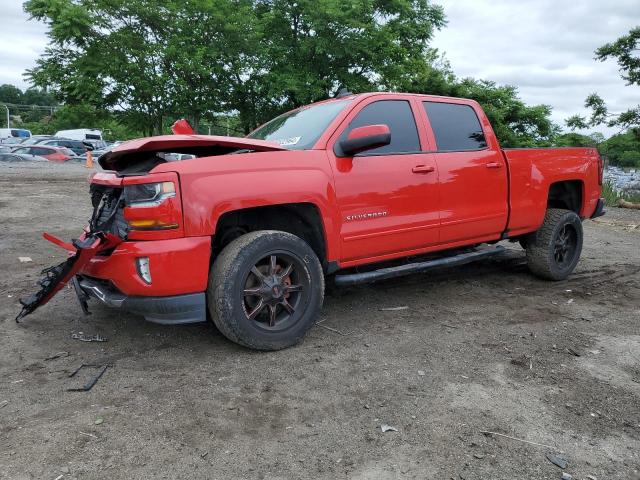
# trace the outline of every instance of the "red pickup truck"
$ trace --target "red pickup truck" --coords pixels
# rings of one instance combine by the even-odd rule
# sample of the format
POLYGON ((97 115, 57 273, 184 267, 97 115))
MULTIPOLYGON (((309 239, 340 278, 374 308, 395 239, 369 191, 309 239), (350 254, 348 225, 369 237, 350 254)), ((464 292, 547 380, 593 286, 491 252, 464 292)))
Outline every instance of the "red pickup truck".
POLYGON ((501 252, 501 240, 518 241, 524 247, 531 272, 549 280, 565 279, 578 263, 583 241, 582 219, 603 215, 601 192, 603 164, 595 148, 534 149, 501 149, 487 118, 476 101, 415 94, 369 93, 341 97, 305 106, 281 115, 243 138, 183 134, 145 138, 126 142, 100 158, 99 163, 106 172, 95 173, 90 183, 93 216, 81 237, 69 244, 46 233, 45 237, 70 252, 68 260, 45 271, 40 290, 23 301, 19 319, 47 301, 65 284, 72 281, 84 309, 88 298, 141 315, 154 322, 177 324, 213 320, 224 336, 247 347, 269 350, 296 344, 313 325, 323 301, 325 278, 340 286, 383 279, 445 265, 456 265, 501 252), (175 162, 177 153, 196 157, 175 162))

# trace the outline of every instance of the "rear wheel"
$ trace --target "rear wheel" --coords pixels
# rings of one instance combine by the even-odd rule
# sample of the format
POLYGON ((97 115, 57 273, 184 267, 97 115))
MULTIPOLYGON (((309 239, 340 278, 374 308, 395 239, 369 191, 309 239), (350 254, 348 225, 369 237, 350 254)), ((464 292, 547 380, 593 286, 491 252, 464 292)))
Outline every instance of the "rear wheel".
POLYGON ((277 350, 297 344, 313 325, 322 304, 324 292, 324 279, 319 260, 307 243, 292 234, 278 231, 256 231, 241 236, 227 245, 215 261, 210 273, 208 292, 208 307, 214 323, 227 338, 246 347, 263 350, 277 350))
POLYGON ((526 239, 526 251, 528 266, 531 272, 540 277, 551 280, 562 280, 567 278, 575 268, 579 260, 583 243, 583 231, 580 217, 574 212, 569 210, 552 208, 547 210, 543 224, 539 230, 526 239))

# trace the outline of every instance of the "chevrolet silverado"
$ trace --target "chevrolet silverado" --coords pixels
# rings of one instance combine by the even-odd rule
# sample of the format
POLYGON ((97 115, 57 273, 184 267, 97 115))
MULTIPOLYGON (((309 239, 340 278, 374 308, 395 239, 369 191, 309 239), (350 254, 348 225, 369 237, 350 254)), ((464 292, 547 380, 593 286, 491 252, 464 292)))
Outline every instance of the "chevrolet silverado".
POLYGON ((210 318, 228 339, 253 349, 276 350, 299 342, 314 323, 323 302, 325 278, 337 287, 380 280, 444 265, 458 265, 502 252, 501 240, 519 242, 525 250, 530 272, 548 280, 563 280, 576 268, 583 242, 582 220, 604 214, 601 193, 603 164, 595 148, 501 149, 486 116, 476 101, 418 94, 371 93, 345 96, 305 106, 279 116, 243 138, 195 135, 182 123, 173 135, 144 138, 123 143, 98 159, 104 171, 93 174, 90 186, 93 211, 84 233, 70 243, 45 233, 45 238, 70 252, 67 261, 45 270, 38 292, 23 300, 19 319, 44 304, 70 281, 85 311, 90 296, 107 305, 142 315, 148 320, 168 324, 200 322, 210 318), (194 158, 175 161, 182 153, 194 158))

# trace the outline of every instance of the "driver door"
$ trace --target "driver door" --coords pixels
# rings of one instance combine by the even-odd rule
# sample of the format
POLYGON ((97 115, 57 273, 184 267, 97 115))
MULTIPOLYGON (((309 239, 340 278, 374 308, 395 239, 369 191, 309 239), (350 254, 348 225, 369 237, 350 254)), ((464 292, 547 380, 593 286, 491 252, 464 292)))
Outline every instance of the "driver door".
POLYGON ((439 240, 438 174, 436 163, 430 155, 424 153, 426 139, 417 128, 415 110, 418 106, 407 100, 385 95, 384 100, 374 96, 366 99, 348 115, 328 144, 328 151, 334 171, 336 194, 341 216, 340 238, 341 242, 341 261, 343 265, 362 263, 361 260, 390 258, 437 244, 439 240), (391 131, 391 144, 350 156, 343 155, 338 143, 354 128, 385 123, 391 131))

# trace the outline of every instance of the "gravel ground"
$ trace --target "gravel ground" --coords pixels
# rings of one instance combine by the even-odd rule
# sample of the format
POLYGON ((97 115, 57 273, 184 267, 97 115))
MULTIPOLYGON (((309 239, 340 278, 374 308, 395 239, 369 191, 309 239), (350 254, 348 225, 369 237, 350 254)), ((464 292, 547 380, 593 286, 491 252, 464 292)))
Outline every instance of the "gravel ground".
POLYGON ((165 328, 91 303, 92 316, 83 318, 72 292, 67 289, 20 324, 14 323, 19 297, 32 292, 40 269, 62 261, 63 252, 40 238, 43 230, 67 239, 77 235, 90 213, 86 170, 82 165, 0 164, 0 479, 126 479, 161 478, 218 479, 395 479, 559 479, 564 471, 547 460, 546 454, 561 454, 569 460, 565 471, 577 479, 640 479, 640 212, 612 208, 599 220, 585 222, 586 237, 582 260, 571 279, 554 284, 529 276, 518 244, 501 257, 452 270, 444 270, 336 292, 327 296, 320 323, 298 347, 271 353, 250 352, 227 341, 210 324, 165 328), (67 376, 82 363, 112 364, 91 392, 67 392, 87 379, 67 376), (70 339, 72 331, 107 336, 107 343, 84 343, 70 339), (382 433, 383 423, 398 430, 382 433), (32 262, 21 263, 17 257, 31 256, 32 262))

